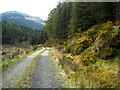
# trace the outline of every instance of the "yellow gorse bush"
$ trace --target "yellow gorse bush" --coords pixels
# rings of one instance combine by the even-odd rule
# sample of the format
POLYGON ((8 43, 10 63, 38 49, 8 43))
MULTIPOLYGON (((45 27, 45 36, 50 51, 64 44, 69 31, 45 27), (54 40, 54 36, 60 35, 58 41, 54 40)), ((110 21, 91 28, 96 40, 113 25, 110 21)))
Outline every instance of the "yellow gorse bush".
POLYGON ((74 44, 70 43, 72 44, 68 44, 65 48, 67 52, 71 52, 72 46, 74 44))
POLYGON ((84 60, 91 61, 95 61, 94 56, 95 58, 95 53, 93 51, 89 51, 88 53, 83 56, 82 60, 83 60, 86 61, 84 60))
POLYGON ((118 34, 118 32, 114 33, 112 33, 112 38, 115 38, 118 34))
POLYGON ((114 29, 111 34, 111 37, 114 38, 118 35, 118 30, 114 29))
POLYGON ((101 30, 99 34, 99 36, 108 32, 108 30, 104 30, 104 31, 101 30))
POLYGON ((84 34, 81 33, 77 33, 77 37, 80 37, 84 34))
POLYGON ((94 41, 90 38, 86 37, 85 38, 79 39, 77 43, 79 44, 85 41, 90 41, 88 42, 94 41))
POLYGON ((68 42, 64 42, 64 46, 66 46, 66 43, 68 42))
POLYGON ((120 20, 117 20, 115 24, 118 25, 120 25, 120 20))
POLYGON ((108 23, 103 23, 102 25, 104 30, 107 29, 111 29, 112 27, 112 22, 110 21, 106 22, 108 23))
POLYGON ((74 59, 74 57, 69 54, 65 54, 66 57, 71 57, 69 58, 74 59))
POLYGON ((90 44, 94 41, 90 38, 88 37, 84 37, 86 38, 79 39, 77 43, 77 45, 74 49, 74 54, 79 54, 86 48, 90 46, 90 44))

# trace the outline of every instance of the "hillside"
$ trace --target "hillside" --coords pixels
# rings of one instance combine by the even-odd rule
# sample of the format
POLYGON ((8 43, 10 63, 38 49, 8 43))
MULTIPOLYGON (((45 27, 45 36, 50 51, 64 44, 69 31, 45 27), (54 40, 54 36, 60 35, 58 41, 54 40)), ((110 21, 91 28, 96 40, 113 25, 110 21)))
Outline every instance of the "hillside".
POLYGON ((50 53, 62 68, 64 70, 67 77, 66 82, 69 86, 69 88, 115 88, 119 87, 118 81, 119 83, 118 66, 118 60, 120 56, 120 20, 115 10, 113 10, 113 7, 117 9, 117 4, 116 2, 116 6, 112 3, 59 3, 59 4, 49 15, 49 19, 45 22, 47 22, 45 30, 47 32, 49 40, 44 44, 44 46, 48 46, 53 48, 50 53))
POLYGON ((93 88, 114 88, 118 87, 118 60, 120 56, 120 34, 119 24, 120 26, 120 21, 117 21, 116 24, 110 21, 107 22, 99 25, 96 25, 92 27, 83 33, 78 33, 72 38, 70 38, 66 40, 56 39, 46 42, 45 46, 52 46, 53 48, 51 51, 51 55, 59 62, 58 64, 62 66, 63 69, 66 73, 68 77, 67 83, 69 84, 71 88, 88 88, 86 87, 93 88))
POLYGON ((18 25, 27 26, 33 28, 42 30, 43 29, 45 24, 44 23, 46 22, 39 17, 34 17, 20 12, 14 11, 10 11, 8 12, 2 13, 2 21, 10 22, 14 23, 18 25))
POLYGON ((47 38, 46 34, 43 30, 39 30, 28 27, 17 25, 13 23, 7 22, 2 22, 2 44, 14 45, 17 46, 22 47, 26 47, 27 45, 36 44, 41 44, 45 42, 47 38))
POLYGON ((10 70, 14 71, 9 73, 12 77, 18 75, 14 73, 18 72, 21 73, 22 70, 24 73, 16 79, 10 78, 8 74, 5 74, 4 79, 4 84, 6 88, 6 85, 10 87, 9 81, 18 81, 16 84, 17 88, 76 88, 104 88, 111 88, 115 89, 120 87, 120 82, 119 78, 120 76, 119 71, 120 45, 120 3, 114 2, 100 2, 102 3, 96 2, 85 2, 87 3, 79 2, 61 2, 49 13, 47 22, 45 20, 45 28, 41 30, 36 29, 34 25, 38 25, 39 29, 44 22, 38 17, 32 17, 28 15, 20 13, 15 11, 3 13, 2 32, 2 41, 3 45, 2 52, 2 56, 3 61, 2 68, 3 71, 7 70, 10 67, 16 63, 15 67, 18 67, 10 70), (40 49, 38 56, 34 54, 30 55, 27 59, 22 60, 26 55, 36 51, 36 50, 40 49), (25 66, 24 70, 19 67, 25 66), (21 63, 17 64, 20 58, 21 63), (31 64, 27 63, 31 60, 31 64), (12 23, 7 21, 14 21, 12 23), (28 26, 22 26, 22 24, 26 25, 28 26), (36 56, 33 60, 31 58, 36 56), (25 64, 24 61, 28 61, 25 64), (19 78, 21 80, 16 80, 19 78), (19 25, 16 24, 19 23, 19 25))

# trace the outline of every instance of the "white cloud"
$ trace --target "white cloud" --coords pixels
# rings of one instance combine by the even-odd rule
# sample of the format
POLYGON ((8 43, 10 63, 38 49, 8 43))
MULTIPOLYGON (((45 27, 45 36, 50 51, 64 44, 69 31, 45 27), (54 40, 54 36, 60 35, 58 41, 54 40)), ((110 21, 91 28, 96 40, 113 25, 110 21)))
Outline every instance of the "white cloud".
POLYGON ((43 19, 47 19, 47 17, 51 10, 56 7, 56 6, 59 1, 60 0, 1 0, 0 3, 0 13, 2 13, 8 11, 18 11, 24 13, 29 14, 33 16, 38 16, 42 18, 43 19))

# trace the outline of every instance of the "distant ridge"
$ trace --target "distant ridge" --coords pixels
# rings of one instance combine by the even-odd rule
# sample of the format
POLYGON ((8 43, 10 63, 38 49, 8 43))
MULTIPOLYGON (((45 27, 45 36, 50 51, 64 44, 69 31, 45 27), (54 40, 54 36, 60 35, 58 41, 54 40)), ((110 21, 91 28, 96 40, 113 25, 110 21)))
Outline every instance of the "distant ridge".
POLYGON ((16 11, 8 11, 3 13, 2 14, 2 21, 10 22, 14 23, 18 25, 26 26, 37 29, 42 30, 45 26, 45 20, 44 20, 39 17, 29 16, 31 15, 26 14, 16 11))

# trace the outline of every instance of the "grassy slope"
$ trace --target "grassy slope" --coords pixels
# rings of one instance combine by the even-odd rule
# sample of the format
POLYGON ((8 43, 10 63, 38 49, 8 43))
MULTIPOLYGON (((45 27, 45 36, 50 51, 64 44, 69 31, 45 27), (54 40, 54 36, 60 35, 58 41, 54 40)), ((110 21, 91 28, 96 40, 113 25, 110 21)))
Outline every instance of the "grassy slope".
POLYGON ((14 46, 8 45, 3 45, 3 50, 4 48, 3 52, 4 54, 2 56, 2 65, 1 69, 2 67, 2 72, 6 70, 13 65, 19 61, 23 59, 29 55, 41 49, 42 48, 39 48, 35 50, 32 49, 35 47, 31 46, 30 48, 23 49, 25 48, 19 48, 14 46))
MULTIPOLYGON (((116 42, 120 39, 119 35, 120 29, 119 30, 120 21, 113 24, 113 23, 109 21, 106 23, 102 23, 104 24, 94 26, 89 29, 85 32, 83 33, 79 33, 73 38, 69 39, 65 42, 62 42, 65 44, 59 45, 60 44, 54 42, 58 41, 57 42, 60 40, 55 40, 49 41, 49 46, 50 44, 56 47, 50 52, 52 53, 51 55, 55 57, 55 59, 59 60, 59 63, 67 74, 68 80, 66 80, 66 83, 68 83, 70 87, 87 88, 114 88, 118 87, 118 58, 120 57, 119 52, 120 54, 119 42, 116 42)), ((48 41, 46 44, 47 45, 48 41)))

